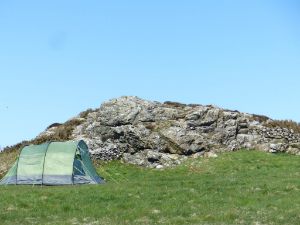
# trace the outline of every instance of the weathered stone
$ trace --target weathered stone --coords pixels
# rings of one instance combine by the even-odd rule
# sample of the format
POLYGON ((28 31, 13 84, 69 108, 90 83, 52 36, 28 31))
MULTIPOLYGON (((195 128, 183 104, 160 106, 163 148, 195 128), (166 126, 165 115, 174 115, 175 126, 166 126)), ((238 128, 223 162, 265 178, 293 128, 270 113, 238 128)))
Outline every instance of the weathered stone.
POLYGON ((271 143, 270 146, 270 151, 273 152, 284 152, 288 149, 288 145, 283 143, 271 143))
POLYGON ((175 158, 174 155, 166 153, 161 153, 154 150, 148 149, 149 150, 145 150, 135 153, 136 154, 124 153, 123 156, 122 161, 127 163, 134 164, 142 166, 144 166, 152 168, 160 168, 178 165, 186 159, 186 157, 178 155, 177 154, 175 158))
POLYGON ((203 157, 203 156, 205 152, 198 152, 190 156, 193 158, 196 159, 202 157, 203 157))
POLYGON ((205 152, 203 156, 205 157, 203 158, 217 158, 218 157, 217 154, 216 154, 212 152, 205 152))
MULTIPOLYGON (((293 130, 280 127, 271 128, 266 125, 273 121, 271 119, 261 120, 258 116, 254 116, 250 114, 227 110, 213 106, 191 105, 187 105, 176 103, 163 103, 148 101, 135 97, 122 97, 120 98, 111 100, 102 104, 100 108, 87 113, 84 118, 76 117, 72 119, 80 120, 80 124, 74 128, 72 135, 73 139, 83 139, 88 143, 92 157, 103 160, 121 159, 125 162, 153 168, 171 166, 179 164, 189 156, 197 158, 205 154, 208 155, 212 152, 234 151, 242 148, 251 149, 256 149, 268 152, 288 152, 294 154, 300 154, 300 135, 293 130)), ((51 127, 39 135, 39 137, 50 136, 56 133, 60 126, 56 127, 51 127)))

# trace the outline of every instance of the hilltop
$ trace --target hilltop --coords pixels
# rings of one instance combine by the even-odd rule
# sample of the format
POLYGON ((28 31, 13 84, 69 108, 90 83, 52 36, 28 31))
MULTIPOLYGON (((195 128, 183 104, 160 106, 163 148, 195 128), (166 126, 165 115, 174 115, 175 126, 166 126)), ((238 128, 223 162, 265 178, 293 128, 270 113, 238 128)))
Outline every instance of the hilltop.
POLYGON ((292 155, 299 155, 300 143, 299 125, 291 121, 276 121, 264 116, 254 115, 220 108, 215 106, 189 105, 173 102, 163 103, 148 101, 135 97, 121 97, 102 104, 100 108, 87 110, 64 123, 54 123, 34 139, 6 148, 0 155, 0 178, 15 161, 21 146, 28 144, 37 144, 47 141, 78 139, 83 139, 88 143, 97 171, 107 181, 105 185, 93 185, 49 187, 48 186, 38 187, 13 185, 0 187, 0 221, 5 224, 158 224, 299 224, 299 158, 292 155), (291 154, 270 154, 286 152, 291 154))
MULTIPOLYGON (((137 97, 125 96, 105 102, 98 109, 90 109, 84 112, 62 124, 54 123, 34 139, 30 141, 26 141, 11 147, 4 149, 4 153, 18 153, 17 149, 23 145, 32 143, 37 144, 45 141, 82 139, 88 143, 92 157, 101 160, 114 160, 119 159, 125 162, 153 168, 161 168, 179 164, 188 157, 216 156, 220 152, 235 151, 241 149, 254 149, 267 152, 286 152, 300 155, 300 126, 296 122, 288 121, 277 121, 264 116, 250 114, 237 111, 223 109, 216 106, 195 104, 184 104, 173 102, 166 102, 162 103, 144 100, 137 97)), ((2 173, 11 165, 0 167, 2 173)))

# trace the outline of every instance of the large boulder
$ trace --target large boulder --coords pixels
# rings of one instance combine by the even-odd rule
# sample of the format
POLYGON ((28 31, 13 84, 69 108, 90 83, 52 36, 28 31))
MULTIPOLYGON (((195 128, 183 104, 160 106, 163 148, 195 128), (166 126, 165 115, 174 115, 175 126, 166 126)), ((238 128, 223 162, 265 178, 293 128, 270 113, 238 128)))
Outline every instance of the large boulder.
MULTIPOLYGON (((74 128, 71 139, 83 139, 88 143, 92 157, 103 160, 121 159, 125 162, 155 168, 160 168, 179 164, 187 157, 195 157, 205 155, 212 155, 218 152, 242 149, 255 149, 270 152, 288 152, 294 154, 300 154, 300 134, 286 127, 274 127, 267 125, 273 122, 270 118, 220 108, 215 106, 189 105, 171 102, 161 103, 144 100, 137 97, 121 97, 104 103, 98 109, 85 113, 85 118, 76 117, 82 122, 74 128), (203 154, 209 152, 213 154, 203 154)), ((56 126, 50 128, 39 136, 48 135, 55 132, 56 126)))

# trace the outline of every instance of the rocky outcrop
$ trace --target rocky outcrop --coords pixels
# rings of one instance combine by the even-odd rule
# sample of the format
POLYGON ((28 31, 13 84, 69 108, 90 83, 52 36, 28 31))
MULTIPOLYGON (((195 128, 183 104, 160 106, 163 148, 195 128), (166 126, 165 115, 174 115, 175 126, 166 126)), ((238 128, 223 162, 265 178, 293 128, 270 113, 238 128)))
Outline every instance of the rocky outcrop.
MULTIPOLYGON (((135 97, 123 97, 103 103, 99 109, 89 111, 83 117, 72 118, 82 122, 73 129, 71 138, 84 140, 88 143, 92 157, 103 160, 109 160, 120 159, 126 162, 149 167, 160 168, 179 164, 188 157, 199 157, 208 152, 216 153, 226 151, 234 151, 240 149, 254 149, 271 152, 288 152, 294 154, 300 154, 300 134, 290 129, 282 127, 274 127, 267 126, 273 121, 266 117, 222 109, 215 106, 191 105, 169 102, 163 103, 148 101, 135 97)), ((60 127, 53 126, 38 136, 50 135, 60 127)))

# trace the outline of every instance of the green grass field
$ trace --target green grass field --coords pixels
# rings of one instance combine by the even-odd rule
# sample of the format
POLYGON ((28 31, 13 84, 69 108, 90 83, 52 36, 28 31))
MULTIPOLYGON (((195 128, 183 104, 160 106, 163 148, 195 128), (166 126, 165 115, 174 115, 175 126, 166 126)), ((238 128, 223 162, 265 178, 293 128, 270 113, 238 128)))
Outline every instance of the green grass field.
POLYGON ((191 160, 178 167, 164 170, 154 170, 125 165, 119 162, 110 162, 98 168, 98 172, 107 179, 107 184, 94 186, 90 185, 86 186, 45 187, 36 186, 8 186, 0 187, 0 225, 13 224, 173 224, 245 224, 249 225, 274 224, 300 225, 300 157, 284 154, 275 155, 254 151, 240 151, 232 153, 225 153, 214 159, 197 159, 191 160))

